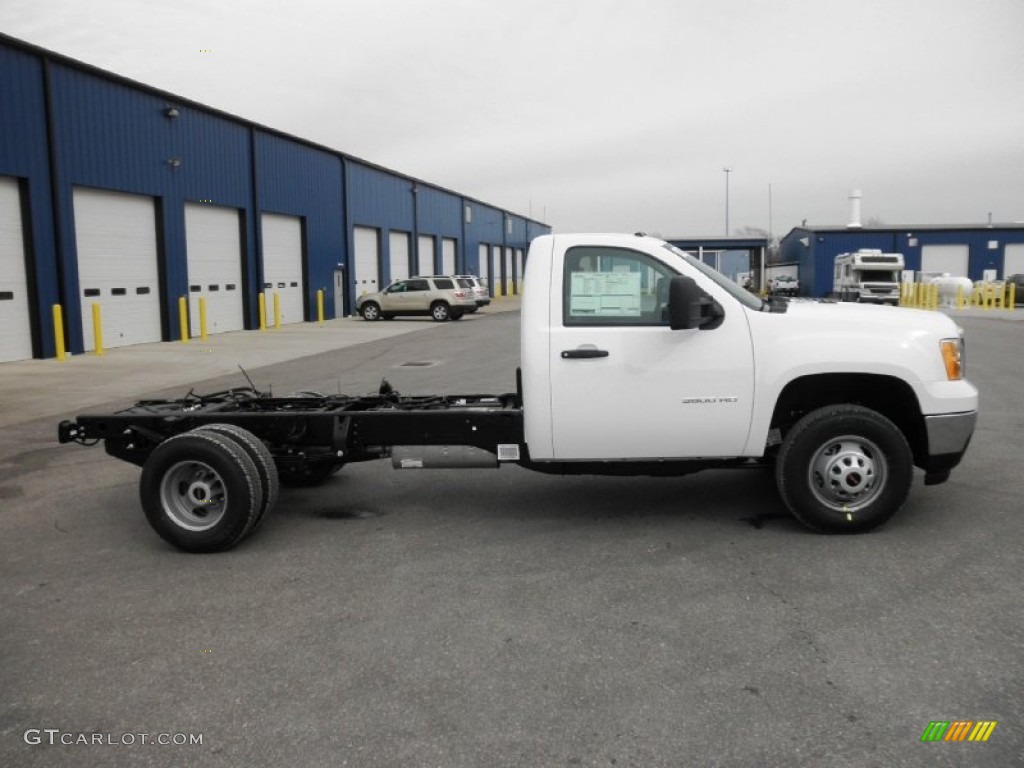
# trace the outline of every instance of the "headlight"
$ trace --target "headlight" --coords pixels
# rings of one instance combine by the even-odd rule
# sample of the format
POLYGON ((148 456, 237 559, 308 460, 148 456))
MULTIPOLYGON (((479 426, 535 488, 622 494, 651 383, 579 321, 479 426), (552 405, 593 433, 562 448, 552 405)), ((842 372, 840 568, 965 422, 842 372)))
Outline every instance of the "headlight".
POLYGON ((940 348, 948 380, 952 381, 962 379, 964 375, 964 341, 962 337, 955 339, 944 339, 940 341, 940 348))

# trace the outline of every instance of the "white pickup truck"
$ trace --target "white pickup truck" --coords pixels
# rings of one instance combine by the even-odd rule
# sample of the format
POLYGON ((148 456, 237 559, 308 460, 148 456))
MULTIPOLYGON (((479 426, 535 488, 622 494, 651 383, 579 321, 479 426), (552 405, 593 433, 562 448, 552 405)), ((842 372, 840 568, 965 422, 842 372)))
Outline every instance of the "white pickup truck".
POLYGON ((141 497, 149 521, 160 535, 183 550, 212 551, 232 547, 256 527, 277 498, 278 484, 320 483, 343 464, 389 457, 396 468, 475 467, 513 463, 537 471, 562 474, 679 475, 713 467, 773 467, 781 497, 795 516, 812 529, 826 533, 868 531, 891 517, 906 499, 917 465, 926 484, 943 483, 966 451, 976 423, 979 393, 964 377, 964 336, 950 318, 938 312, 758 298, 677 248, 650 236, 602 235, 547 235, 532 241, 527 260, 521 318, 521 363, 518 392, 501 395, 400 395, 385 385, 376 395, 320 395, 276 399, 249 388, 175 400, 147 401, 115 414, 85 415, 59 425, 60 442, 104 441, 109 454, 142 466, 141 497))

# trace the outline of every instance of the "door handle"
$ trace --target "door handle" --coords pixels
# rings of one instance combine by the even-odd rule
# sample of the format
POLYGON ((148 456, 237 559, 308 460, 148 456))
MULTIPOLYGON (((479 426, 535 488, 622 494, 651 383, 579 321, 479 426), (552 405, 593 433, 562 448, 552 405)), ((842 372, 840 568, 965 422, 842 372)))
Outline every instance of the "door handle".
POLYGON ((560 356, 564 359, 580 359, 601 358, 609 356, 609 351, 593 348, 580 348, 571 350, 563 350, 560 356))

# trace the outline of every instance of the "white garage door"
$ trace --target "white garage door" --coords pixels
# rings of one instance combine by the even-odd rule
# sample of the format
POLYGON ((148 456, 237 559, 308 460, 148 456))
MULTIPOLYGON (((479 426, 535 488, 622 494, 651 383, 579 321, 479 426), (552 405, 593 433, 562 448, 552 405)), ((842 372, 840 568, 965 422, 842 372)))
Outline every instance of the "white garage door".
POLYGON ((512 295, 513 291, 514 280, 513 271, 512 252, 511 248, 504 248, 505 282, 505 295, 512 295))
POLYGON ((395 231, 389 231, 389 257, 390 277, 391 281, 408 278, 409 274, 410 233, 395 231))
POLYGON ((922 249, 922 264, 921 271, 927 273, 948 273, 953 276, 968 276, 969 247, 965 245, 924 245, 922 249))
POLYGON ((456 273, 456 240, 449 238, 442 238, 442 272, 446 275, 452 275, 456 273))
POLYGON ((0 177, 0 361, 9 361, 30 358, 32 354, 30 319, 30 306, 26 273, 24 241, 22 229, 22 213, 18 183, 13 179, 0 177))
POLYGON ((185 207, 186 241, 189 293, 190 332, 192 336, 200 336, 199 297, 205 298, 208 334, 243 329, 244 324, 240 214, 237 209, 188 202, 185 207))
POLYGON ((490 249, 487 244, 479 244, 478 249, 478 276, 484 280, 489 281, 490 274, 489 265, 490 258, 489 260, 490 249))
POLYGON ((517 284, 516 292, 518 293, 522 283, 523 273, 523 249, 516 249, 515 252, 516 272, 515 272, 517 284))
POLYGON ((418 252, 417 269, 416 274, 421 275, 431 275, 435 273, 435 245, 434 238, 429 235, 420 235, 418 238, 418 252))
POLYGON ((1005 278, 1011 275, 1024 273, 1024 244, 1007 244, 1005 247, 1004 262, 1004 269, 1002 277, 1005 278))
POLYGON ((275 292, 279 297, 282 324, 304 322, 302 267, 302 227, 300 217, 275 214, 261 214, 261 227, 263 250, 264 291, 265 295, 267 325, 272 325, 274 321, 273 299, 275 292))
POLYGON ((379 271, 379 229, 364 227, 354 227, 353 233, 354 239, 354 274, 357 296, 376 292, 380 289, 378 277, 379 271))
POLYGON ((77 247, 83 340, 86 351, 95 349, 92 308, 94 302, 100 305, 104 347, 114 347, 161 340, 159 273, 157 255, 155 206, 152 197, 100 190, 78 188, 72 193, 77 247))

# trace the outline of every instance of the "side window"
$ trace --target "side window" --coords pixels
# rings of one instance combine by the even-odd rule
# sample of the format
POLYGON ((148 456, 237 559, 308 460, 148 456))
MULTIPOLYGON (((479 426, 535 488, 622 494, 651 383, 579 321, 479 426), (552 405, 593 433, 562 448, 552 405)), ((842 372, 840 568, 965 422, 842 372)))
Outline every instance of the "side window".
POLYGON ((406 288, 406 282, 396 282, 387 288, 386 292, 390 294, 396 293, 400 293, 405 292, 406 288))
POLYGON ((437 289, 442 290, 448 290, 454 288, 454 281, 450 279, 446 278, 436 278, 434 281, 437 289))
POLYGON ((406 292, 419 291, 428 291, 430 288, 428 281, 420 279, 415 279, 407 281, 406 285, 406 292))
POLYGON ((676 275, 671 269, 646 254, 628 249, 584 246, 570 249, 566 254, 563 279, 563 324, 567 326, 590 325, 668 325, 667 309, 669 280, 676 275))

